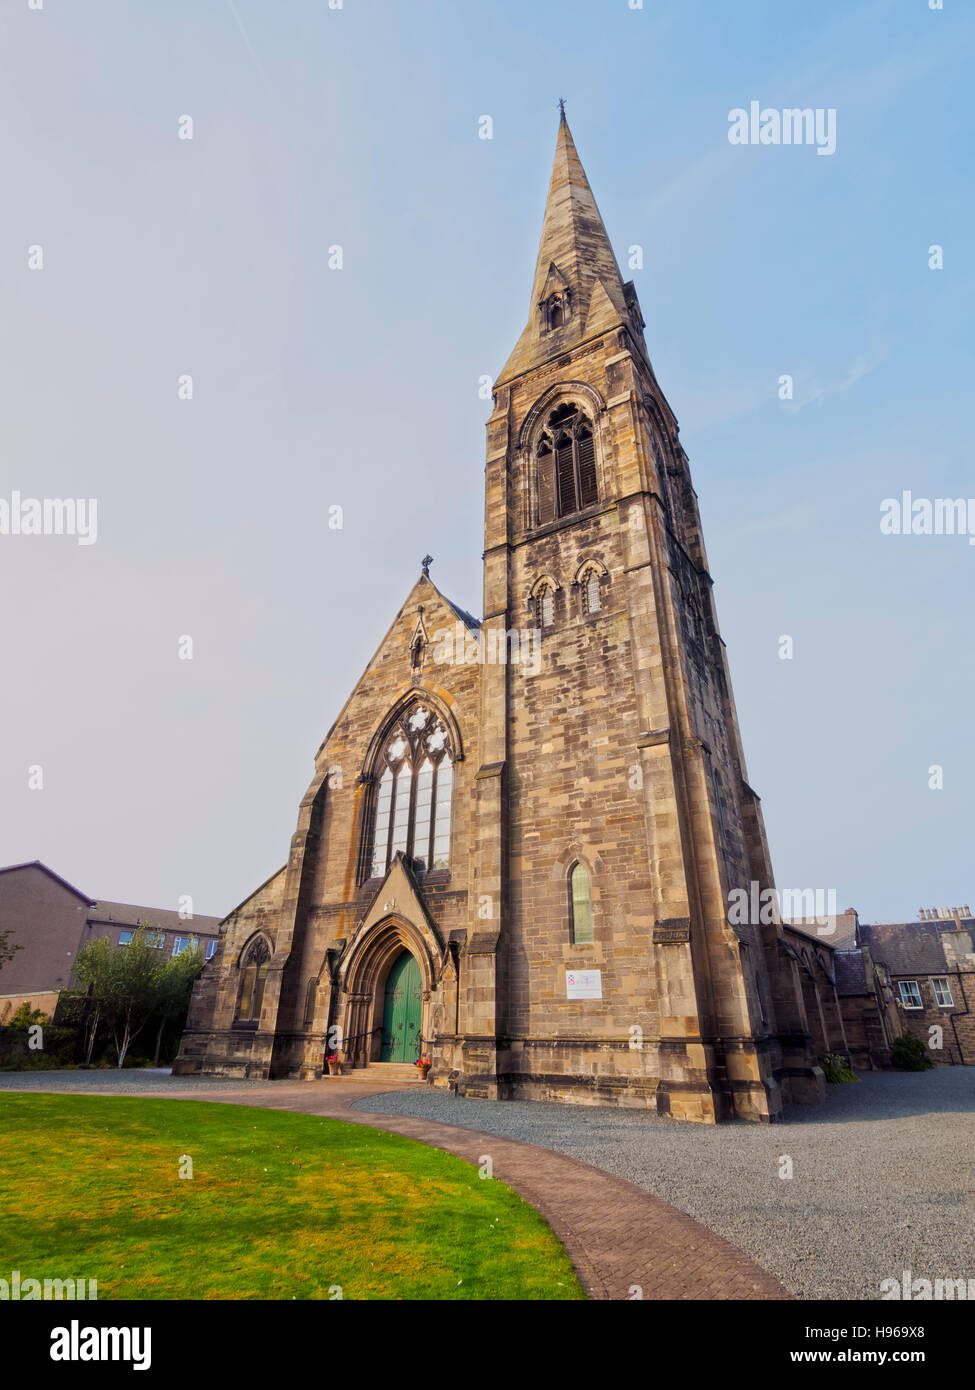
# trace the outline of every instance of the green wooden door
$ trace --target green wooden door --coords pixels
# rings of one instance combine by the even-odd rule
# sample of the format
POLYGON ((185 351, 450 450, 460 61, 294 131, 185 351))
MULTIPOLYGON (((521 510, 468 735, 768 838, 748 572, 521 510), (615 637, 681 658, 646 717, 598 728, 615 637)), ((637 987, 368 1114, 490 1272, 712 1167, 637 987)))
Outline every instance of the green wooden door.
POLYGON ((390 969, 385 989, 381 1057, 382 1061, 415 1063, 420 1055, 420 1036, 422 1001, 422 985, 419 964, 409 951, 404 951, 390 969))

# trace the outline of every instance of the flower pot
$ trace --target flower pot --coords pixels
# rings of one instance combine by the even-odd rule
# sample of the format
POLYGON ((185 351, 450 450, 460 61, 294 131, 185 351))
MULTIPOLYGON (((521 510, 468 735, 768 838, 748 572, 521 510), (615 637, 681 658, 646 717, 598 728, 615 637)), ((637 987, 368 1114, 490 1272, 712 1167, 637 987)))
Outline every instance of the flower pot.
POLYGON ((430 1069, 430 1064, 417 1067, 418 1075, 421 1080, 425 1080, 430 1069))
POLYGON ((329 1062, 327 1063, 330 1076, 331 1075, 341 1075, 342 1069, 342 1062, 329 1062))

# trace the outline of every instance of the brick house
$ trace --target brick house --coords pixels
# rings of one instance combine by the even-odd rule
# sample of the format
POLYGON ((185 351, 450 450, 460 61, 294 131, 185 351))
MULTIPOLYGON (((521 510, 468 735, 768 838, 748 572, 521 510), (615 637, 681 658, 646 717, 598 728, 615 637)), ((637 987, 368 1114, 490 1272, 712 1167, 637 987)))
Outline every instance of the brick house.
POLYGON ((148 921, 159 937, 164 951, 177 955, 193 938, 202 943, 207 960, 213 957, 218 944, 218 917, 196 915, 187 921, 176 912, 90 898, 38 860, 0 868, 0 930, 11 930, 11 942, 21 947, 0 971, 0 1024, 26 1002, 53 1017, 61 990, 74 984, 74 962, 80 949, 91 939, 106 935, 117 947, 126 945, 140 921, 148 921))
POLYGON ((285 865, 226 918, 215 963, 198 982, 175 1070, 187 1073, 316 1078, 331 1050, 355 1068, 380 1069, 430 1057, 432 1083, 469 1096, 620 1104, 705 1122, 774 1119, 787 1100, 819 1102, 824 1093, 796 958, 777 918, 729 922, 729 893, 773 885, 759 799, 748 782, 695 495, 676 420, 651 367, 635 287, 623 279, 564 117, 560 124, 526 326, 494 386, 494 410, 487 425, 483 621, 453 604, 429 578, 430 557, 320 748, 285 865))

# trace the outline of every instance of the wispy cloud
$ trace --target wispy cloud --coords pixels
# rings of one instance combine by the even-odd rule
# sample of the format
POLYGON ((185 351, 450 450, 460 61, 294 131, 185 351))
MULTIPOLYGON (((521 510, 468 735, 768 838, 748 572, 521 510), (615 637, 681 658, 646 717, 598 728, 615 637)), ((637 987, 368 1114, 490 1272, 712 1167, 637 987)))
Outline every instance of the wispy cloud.
POLYGON ((842 376, 833 380, 824 380, 811 373, 795 373, 796 384, 804 390, 791 401, 783 401, 783 408, 790 413, 797 413, 811 404, 820 404, 829 397, 848 391, 876 368, 886 358, 886 350, 876 350, 869 353, 859 353, 842 376))
POLYGON ((264 85, 269 92, 273 92, 272 86, 252 44, 233 0, 227 0, 228 6, 235 20, 245 46, 259 74, 264 85))

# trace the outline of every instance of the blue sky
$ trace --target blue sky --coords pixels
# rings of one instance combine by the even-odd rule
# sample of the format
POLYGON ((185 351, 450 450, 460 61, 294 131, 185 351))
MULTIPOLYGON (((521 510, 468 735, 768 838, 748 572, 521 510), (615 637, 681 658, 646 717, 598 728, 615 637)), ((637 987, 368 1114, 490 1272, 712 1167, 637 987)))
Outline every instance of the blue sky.
POLYGON ((86 549, 63 537, 0 537, 5 715, 0 743, 2 862, 39 857, 92 895, 170 906, 188 892, 200 912, 224 913, 283 862, 317 746, 430 552, 437 584, 461 605, 480 612, 485 404, 476 383, 500 369, 524 323, 561 98, 620 261, 640 244, 645 268, 634 272, 657 376, 678 416, 699 499, 752 783, 761 794, 779 886, 831 886, 867 920, 904 920, 924 906, 972 901, 972 584, 975 551, 962 536, 881 536, 880 501, 907 488, 922 497, 975 496, 967 405, 972 372, 972 9, 957 0, 794 5, 743 3, 440 3, 208 0, 154 7, 112 0, 47 1, 40 12, 10 0, 0 12, 0 134, 6 210, 0 230, 2 453, 0 493, 99 498, 99 543, 86 549), (729 145, 727 113, 750 102, 837 109, 837 150, 729 145), (194 401, 177 400, 177 377, 193 374, 194 401), (27 247, 44 246, 44 271, 27 270, 27 247), (194 661, 177 661, 177 638, 193 635, 194 661), (44 790, 28 791, 26 767, 44 767, 44 790), (928 246, 944 246, 944 270, 928 269, 928 246), (795 400, 779 401, 778 378, 793 375, 795 400), (328 270, 327 247, 343 246, 343 271, 328 270), (344 507, 344 530, 326 528, 331 504, 344 507), (489 114, 495 138, 477 139, 477 117, 489 114), (944 789, 928 789, 930 765, 943 765, 944 789), (794 660, 778 659, 780 635, 794 638, 794 660), (194 140, 176 138, 183 114, 193 116, 194 140))

